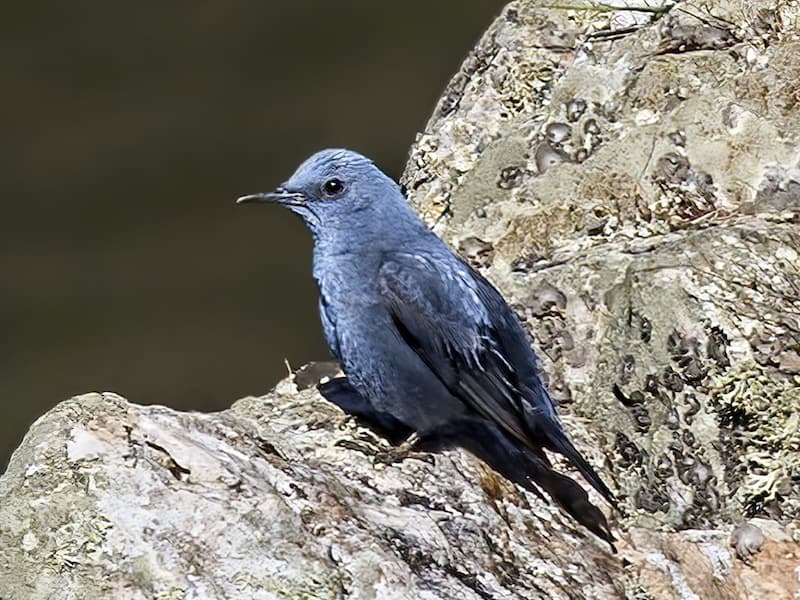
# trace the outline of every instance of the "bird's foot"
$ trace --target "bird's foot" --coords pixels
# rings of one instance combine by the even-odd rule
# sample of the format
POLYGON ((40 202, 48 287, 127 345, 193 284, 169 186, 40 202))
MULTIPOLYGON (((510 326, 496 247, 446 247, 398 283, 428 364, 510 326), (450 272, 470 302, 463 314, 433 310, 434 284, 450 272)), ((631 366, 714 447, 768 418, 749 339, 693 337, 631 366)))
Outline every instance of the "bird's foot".
POLYGON ((377 453, 374 458, 374 462, 389 465, 401 462, 410 458, 426 461, 430 461, 430 455, 416 450, 416 447, 420 440, 416 433, 411 433, 402 444, 384 451, 377 453))

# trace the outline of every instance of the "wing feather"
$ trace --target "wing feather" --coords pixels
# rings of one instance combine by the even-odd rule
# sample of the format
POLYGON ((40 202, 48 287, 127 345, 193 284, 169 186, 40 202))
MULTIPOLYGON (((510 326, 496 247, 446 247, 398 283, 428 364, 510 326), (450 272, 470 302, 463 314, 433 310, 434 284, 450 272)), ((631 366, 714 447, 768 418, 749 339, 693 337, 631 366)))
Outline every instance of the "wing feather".
MULTIPOLYGON (((401 254, 384 263, 379 274, 380 291, 401 334, 423 360, 452 391, 485 418, 497 423, 509 434, 528 446, 532 445, 531 432, 526 419, 526 412, 536 412, 521 392, 524 382, 520 381, 519 373, 535 377, 535 358, 514 317, 502 313, 511 311, 504 302, 491 297, 497 293, 489 284, 476 278, 467 265, 458 262, 446 278, 440 275, 431 261, 421 257, 401 254), (502 342, 506 341, 527 346, 509 353, 502 342), (482 296, 500 305, 489 311, 482 296), (515 327, 518 331, 498 331, 515 327), (518 356, 526 360, 520 365, 518 356)), ((550 413, 553 406, 539 407, 550 413)))
POLYGON ((378 274, 379 291, 401 336, 453 394, 478 414, 496 424, 511 437, 538 454, 545 447, 563 454, 610 503, 616 503, 612 493, 568 439, 557 416, 554 404, 539 377, 536 358, 516 317, 495 288, 466 264, 452 256, 436 261, 425 255, 397 253, 386 259, 378 274), (441 263, 449 266, 448 273, 441 275, 441 263))

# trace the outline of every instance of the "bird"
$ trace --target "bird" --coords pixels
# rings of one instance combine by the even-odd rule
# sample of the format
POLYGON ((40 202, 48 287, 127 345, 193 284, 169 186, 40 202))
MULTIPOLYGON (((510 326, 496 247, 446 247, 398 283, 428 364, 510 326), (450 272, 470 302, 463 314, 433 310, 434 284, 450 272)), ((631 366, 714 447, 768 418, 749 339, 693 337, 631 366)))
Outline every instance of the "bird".
POLYGON ((546 500, 545 492, 574 519, 616 550, 606 515, 590 501, 586 490, 570 477, 556 471, 546 451, 560 453, 611 506, 617 508, 615 496, 570 440, 540 375, 540 363, 519 320, 498 290, 459 256, 424 223, 409 204, 401 187, 365 156, 348 149, 324 149, 307 158, 287 181, 273 191, 242 196, 236 203, 267 202, 282 205, 301 217, 313 237, 313 276, 319 288, 318 310, 327 344, 344 374, 318 386, 323 396, 346 412, 376 426, 394 445, 405 439, 407 446, 423 453, 461 448, 480 458, 497 473, 546 500))

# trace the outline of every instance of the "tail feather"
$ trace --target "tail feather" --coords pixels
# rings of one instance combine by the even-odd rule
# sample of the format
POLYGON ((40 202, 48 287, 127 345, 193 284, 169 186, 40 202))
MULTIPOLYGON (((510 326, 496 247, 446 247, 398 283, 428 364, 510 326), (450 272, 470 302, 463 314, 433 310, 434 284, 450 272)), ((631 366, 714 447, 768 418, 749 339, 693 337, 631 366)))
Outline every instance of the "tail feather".
POLYGON ((564 456, 572 465, 578 469, 586 481, 592 485, 614 508, 618 509, 618 504, 614 495, 602 480, 594 469, 584 458, 567 437, 553 407, 557 404, 537 377, 530 386, 524 386, 525 394, 532 406, 549 408, 549 410, 538 410, 525 412, 525 420, 534 441, 549 450, 556 452, 564 456))
POLYGON ((611 531, 605 516, 598 508, 589 501, 588 493, 578 484, 569 477, 551 470, 537 474, 537 483, 545 489, 567 513, 597 536, 609 544, 613 552, 617 552, 614 543, 615 539, 611 531))
POLYGON ((518 484, 544 499, 543 490, 580 524, 608 543, 615 553, 614 540, 607 521, 602 512, 590 502, 587 492, 572 479, 553 470, 541 449, 531 449, 515 445, 496 425, 481 419, 464 418, 447 423, 431 432, 421 433, 417 448, 424 451, 435 451, 455 447, 463 448, 482 460, 508 480, 518 484))
POLYGON ((614 495, 593 468, 585 459, 566 436, 559 423, 555 423, 547 427, 545 434, 546 438, 549 443, 546 447, 561 454, 569 460, 580 472, 587 482, 591 484, 614 508, 618 508, 618 504, 614 495))

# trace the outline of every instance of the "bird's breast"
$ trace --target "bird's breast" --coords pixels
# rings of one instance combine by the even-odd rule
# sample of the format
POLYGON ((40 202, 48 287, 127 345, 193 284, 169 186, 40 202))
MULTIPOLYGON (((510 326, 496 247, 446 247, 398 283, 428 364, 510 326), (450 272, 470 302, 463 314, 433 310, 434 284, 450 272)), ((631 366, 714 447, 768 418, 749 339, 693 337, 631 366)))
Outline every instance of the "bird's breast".
POLYGON ((445 386, 400 335, 388 310, 380 304, 355 300, 351 298, 331 310, 331 318, 335 323, 335 348, 343 369, 356 390, 379 410, 386 412, 418 431, 425 431, 464 412, 464 404, 454 397, 445 386))

